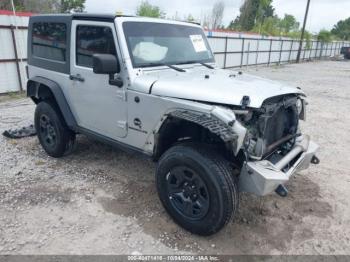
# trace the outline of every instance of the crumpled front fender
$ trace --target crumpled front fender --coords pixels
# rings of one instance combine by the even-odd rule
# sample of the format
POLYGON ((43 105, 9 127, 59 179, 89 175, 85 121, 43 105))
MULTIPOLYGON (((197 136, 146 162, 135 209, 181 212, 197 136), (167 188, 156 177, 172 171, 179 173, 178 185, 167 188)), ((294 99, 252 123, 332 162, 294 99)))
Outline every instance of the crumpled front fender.
POLYGON ((197 124, 207 129, 212 133, 220 137, 224 142, 228 143, 232 143, 234 154, 237 155, 243 144, 247 130, 237 121, 234 112, 228 109, 221 107, 216 106, 209 112, 211 113, 207 114, 200 112, 188 110, 176 110, 169 113, 168 115, 174 117, 186 120, 197 124))

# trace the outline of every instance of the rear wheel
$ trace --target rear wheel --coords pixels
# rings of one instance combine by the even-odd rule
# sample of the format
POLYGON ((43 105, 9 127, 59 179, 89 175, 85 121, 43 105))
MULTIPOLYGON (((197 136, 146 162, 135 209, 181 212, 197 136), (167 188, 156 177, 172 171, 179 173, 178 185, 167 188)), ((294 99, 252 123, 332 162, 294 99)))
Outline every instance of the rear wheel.
POLYGON ((194 145, 178 145, 171 148, 162 156, 159 162, 156 173, 156 180, 158 192, 161 201, 165 208, 173 219, 181 226, 193 233, 201 235, 210 235, 216 233, 228 222, 235 212, 238 206, 238 196, 237 185, 234 177, 232 168, 226 160, 217 153, 201 145, 194 145))
POLYGON ((73 147, 75 139, 75 134, 67 127, 65 122, 60 112, 54 104, 53 102, 47 102, 43 101, 38 104, 36 108, 35 115, 35 126, 40 143, 48 155, 57 158, 62 156, 73 147))

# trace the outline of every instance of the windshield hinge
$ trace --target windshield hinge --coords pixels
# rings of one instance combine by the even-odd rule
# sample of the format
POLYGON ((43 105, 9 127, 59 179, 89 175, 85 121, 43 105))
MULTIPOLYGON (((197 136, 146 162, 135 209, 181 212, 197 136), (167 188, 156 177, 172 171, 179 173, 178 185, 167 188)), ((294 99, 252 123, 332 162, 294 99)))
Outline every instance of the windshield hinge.
POLYGON ((125 121, 118 121, 117 124, 118 127, 124 130, 126 130, 127 122, 125 121))

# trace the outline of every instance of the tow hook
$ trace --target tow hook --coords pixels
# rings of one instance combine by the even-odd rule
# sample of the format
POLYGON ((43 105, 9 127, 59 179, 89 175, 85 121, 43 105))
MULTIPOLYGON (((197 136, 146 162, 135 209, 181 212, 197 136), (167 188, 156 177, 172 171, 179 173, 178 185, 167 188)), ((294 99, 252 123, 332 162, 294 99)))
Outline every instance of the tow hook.
POLYGON ((311 160, 311 163, 314 164, 319 164, 320 162, 319 158, 318 157, 314 155, 311 160))
POLYGON ((277 194, 282 197, 287 197, 288 193, 288 191, 284 185, 280 184, 275 191, 276 193, 277 194))

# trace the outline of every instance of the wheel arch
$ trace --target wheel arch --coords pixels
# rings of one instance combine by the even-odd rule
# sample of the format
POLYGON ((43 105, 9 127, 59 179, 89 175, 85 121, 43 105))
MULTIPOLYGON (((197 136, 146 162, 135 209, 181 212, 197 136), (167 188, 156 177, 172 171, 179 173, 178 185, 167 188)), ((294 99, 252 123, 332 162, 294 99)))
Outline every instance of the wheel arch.
POLYGON ((215 144, 221 149, 221 153, 227 158, 232 159, 237 146, 237 141, 238 135, 234 133, 230 127, 225 122, 210 115, 188 110, 176 110, 167 114, 163 119, 158 130, 154 132, 154 148, 153 156, 154 160, 158 160, 164 152, 172 146, 180 142, 191 141, 215 144))
POLYGON ((36 76, 28 80, 27 85, 27 97, 30 97, 34 103, 38 104, 40 102, 44 100, 53 100, 56 104, 62 115, 66 123, 69 128, 75 131, 77 130, 77 124, 74 116, 71 110, 62 90, 59 84, 47 78, 41 77, 36 76))

